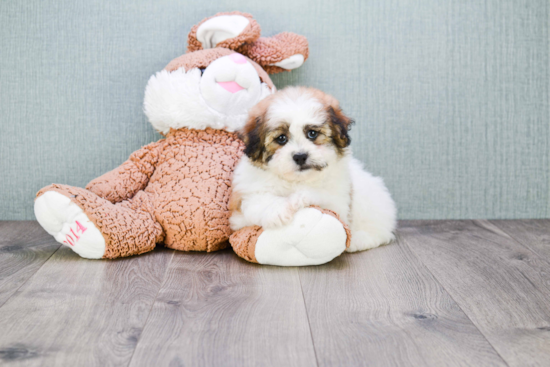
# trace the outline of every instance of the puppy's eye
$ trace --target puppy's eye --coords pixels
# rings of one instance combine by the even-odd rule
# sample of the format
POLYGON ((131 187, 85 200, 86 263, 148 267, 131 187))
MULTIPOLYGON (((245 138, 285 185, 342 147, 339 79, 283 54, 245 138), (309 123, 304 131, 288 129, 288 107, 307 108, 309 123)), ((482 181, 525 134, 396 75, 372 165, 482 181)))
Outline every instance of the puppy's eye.
POLYGON ((286 135, 282 134, 283 135, 278 136, 275 140, 278 144, 283 145, 285 145, 286 144, 288 140, 286 135))
POLYGON ((309 130, 307 133, 307 138, 313 140, 317 138, 318 136, 318 132, 314 130, 309 130))
POLYGON ((201 73, 201 75, 203 75, 205 70, 205 68, 199 68, 199 69, 201 73))

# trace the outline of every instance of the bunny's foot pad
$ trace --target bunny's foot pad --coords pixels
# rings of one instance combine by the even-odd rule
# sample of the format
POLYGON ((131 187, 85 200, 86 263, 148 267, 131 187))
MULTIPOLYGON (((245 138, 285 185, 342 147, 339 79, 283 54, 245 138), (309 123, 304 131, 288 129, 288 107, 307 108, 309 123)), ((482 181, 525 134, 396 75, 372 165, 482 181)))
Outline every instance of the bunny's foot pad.
POLYGON ((67 197, 55 191, 47 191, 36 199, 34 208, 36 217, 39 223, 48 233, 54 237, 56 241, 70 248, 75 252, 82 257, 92 259, 99 259, 103 257, 105 252, 105 240, 103 236, 93 223, 78 205, 73 202, 67 197))

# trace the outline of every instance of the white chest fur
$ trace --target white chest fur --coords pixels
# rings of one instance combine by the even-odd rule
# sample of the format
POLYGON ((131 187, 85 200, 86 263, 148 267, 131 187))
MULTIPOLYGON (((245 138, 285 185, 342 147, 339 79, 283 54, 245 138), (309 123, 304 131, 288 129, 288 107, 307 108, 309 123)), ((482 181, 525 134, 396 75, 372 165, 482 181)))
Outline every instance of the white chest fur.
POLYGON ((233 184, 233 190, 244 197, 267 195, 272 195, 280 197, 289 197, 294 194, 300 192, 307 193, 311 205, 317 205, 323 208, 335 211, 344 222, 349 223, 352 184, 349 169, 349 158, 343 158, 335 164, 328 167, 315 177, 315 180, 292 182, 285 180, 270 172, 254 166, 250 162, 245 156, 239 164, 234 173, 233 184))

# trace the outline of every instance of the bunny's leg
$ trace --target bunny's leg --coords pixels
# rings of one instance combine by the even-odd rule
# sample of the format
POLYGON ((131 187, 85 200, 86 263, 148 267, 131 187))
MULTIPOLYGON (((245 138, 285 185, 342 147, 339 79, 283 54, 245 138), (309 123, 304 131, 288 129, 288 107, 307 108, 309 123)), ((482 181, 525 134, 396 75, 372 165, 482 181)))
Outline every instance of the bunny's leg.
POLYGON ((153 250, 157 243, 162 241, 164 234, 160 225, 153 216, 153 206, 147 193, 140 191, 131 199, 114 204, 85 189, 63 185, 54 184, 44 188, 38 193, 35 202, 35 214, 40 225, 59 242, 69 247, 82 257, 95 259, 104 258, 116 258, 139 254, 153 250))
POLYGON ((334 212, 316 207, 309 207, 298 211, 290 224, 280 227, 266 230, 258 226, 246 227, 239 230, 230 237, 230 242, 236 254, 247 261, 264 264, 283 266, 293 266, 316 265, 327 263, 344 252, 350 243, 351 235, 348 226, 342 222, 334 212))

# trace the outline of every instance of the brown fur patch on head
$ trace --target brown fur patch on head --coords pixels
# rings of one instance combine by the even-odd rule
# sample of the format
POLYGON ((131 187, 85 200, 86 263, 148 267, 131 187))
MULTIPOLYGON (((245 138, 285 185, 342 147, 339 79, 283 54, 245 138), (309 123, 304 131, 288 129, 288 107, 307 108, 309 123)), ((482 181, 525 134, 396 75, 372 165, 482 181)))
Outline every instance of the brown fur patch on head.
POLYGON ((322 103, 326 111, 328 117, 327 124, 331 131, 330 136, 334 144, 340 154, 343 154, 344 150, 350 145, 351 139, 348 133, 354 121, 345 115, 340 107, 338 100, 332 96, 314 88, 303 88, 305 92, 309 93, 315 98, 322 103))
POLYGON ((283 124, 276 127, 269 127, 266 121, 266 116, 268 109, 276 95, 270 95, 250 109, 248 120, 240 135, 241 138, 245 144, 245 148, 244 152, 249 158, 253 164, 259 167, 263 167, 267 164, 278 149, 283 147, 274 140, 282 134, 288 134, 288 125, 283 124))
POLYGON ((264 164, 268 163, 277 150, 283 146, 275 141, 280 135, 286 135, 288 139, 290 139, 289 132, 289 124, 283 124, 279 126, 274 128, 266 129, 264 144, 265 146, 265 150, 263 160, 264 158, 264 164))
POLYGON ((351 139, 348 134, 350 126, 354 122, 343 113, 337 100, 333 97, 317 89, 302 87, 288 87, 266 98, 250 109, 247 123, 240 134, 245 144, 245 153, 250 159, 253 164, 259 167, 264 167, 270 160, 277 150, 283 147, 274 140, 282 134, 287 134, 288 139, 292 138, 288 135, 289 125, 284 123, 276 127, 268 123, 266 116, 270 106, 276 100, 291 92, 297 91, 306 94, 319 101, 323 107, 327 120, 322 125, 305 125, 304 130, 305 135, 310 130, 318 131, 318 135, 312 142, 317 145, 332 144, 340 155, 344 154, 346 149, 351 144, 351 139))
POLYGON ((350 125, 354 123, 354 121, 343 114, 341 109, 335 109, 331 106, 329 106, 328 111, 330 118, 329 124, 332 131, 332 139, 335 145, 338 149, 340 153, 343 153, 344 149, 348 147, 351 143, 351 139, 348 133, 350 129, 350 125))
POLYGON ((317 145, 324 145, 332 141, 332 130, 328 121, 321 125, 306 125, 303 130, 304 135, 307 137, 308 132, 311 130, 316 131, 318 135, 312 142, 317 145))

